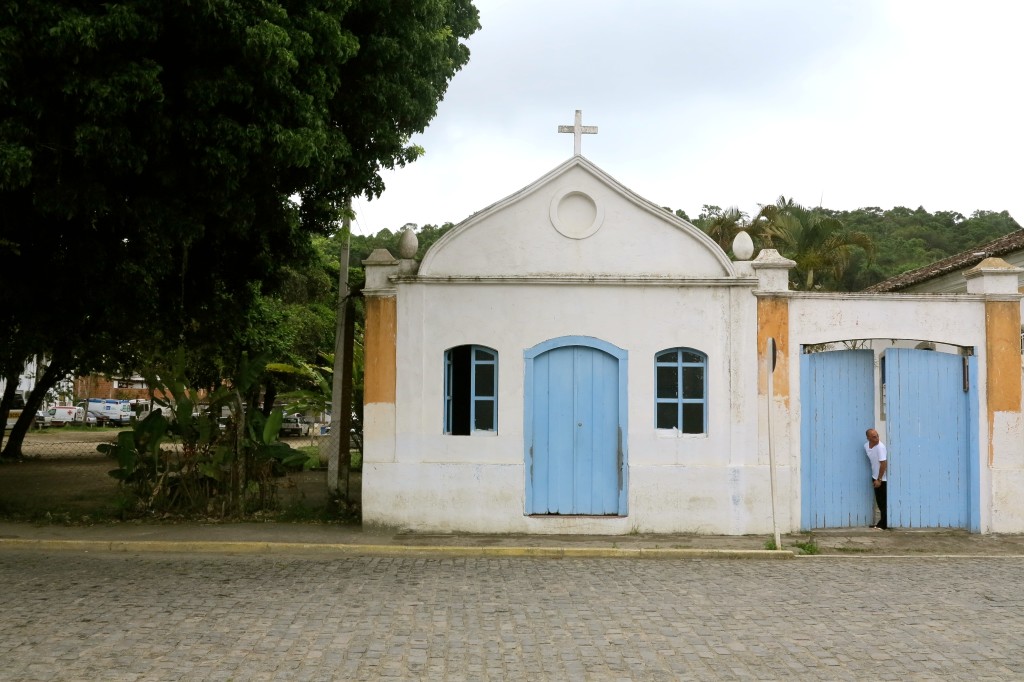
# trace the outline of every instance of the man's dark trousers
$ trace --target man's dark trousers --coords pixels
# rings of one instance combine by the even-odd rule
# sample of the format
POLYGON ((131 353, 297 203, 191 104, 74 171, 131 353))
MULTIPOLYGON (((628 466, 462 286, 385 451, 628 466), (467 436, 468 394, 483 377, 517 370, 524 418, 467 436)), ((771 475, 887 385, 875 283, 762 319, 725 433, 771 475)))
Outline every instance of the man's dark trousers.
POLYGON ((883 529, 888 529, 887 518, 887 481, 880 481, 879 486, 874 488, 874 492, 875 500, 880 512, 880 518, 876 526, 883 529))

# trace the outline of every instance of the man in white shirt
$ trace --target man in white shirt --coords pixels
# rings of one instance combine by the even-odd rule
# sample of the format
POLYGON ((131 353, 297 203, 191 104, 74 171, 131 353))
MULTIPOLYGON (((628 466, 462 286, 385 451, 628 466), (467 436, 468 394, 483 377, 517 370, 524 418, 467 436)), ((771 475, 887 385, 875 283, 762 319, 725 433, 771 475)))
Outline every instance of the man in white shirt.
POLYGON ((871 466, 872 482, 876 503, 880 512, 880 520, 871 528, 884 530, 888 529, 887 520, 887 452, 885 444, 880 441, 878 433, 874 428, 869 428, 866 432, 867 442, 863 445, 871 466))

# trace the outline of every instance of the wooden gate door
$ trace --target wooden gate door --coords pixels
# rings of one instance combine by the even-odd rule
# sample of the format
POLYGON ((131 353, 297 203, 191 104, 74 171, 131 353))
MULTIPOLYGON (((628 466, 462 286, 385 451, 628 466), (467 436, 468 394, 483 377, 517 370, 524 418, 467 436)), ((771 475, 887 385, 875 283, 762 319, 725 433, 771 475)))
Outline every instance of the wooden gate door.
POLYGON ((592 515, 619 515, 625 513, 624 454, 622 444, 625 422, 620 389, 625 383, 620 375, 625 361, 598 347, 579 345, 566 345, 527 353, 526 427, 527 514, 592 515))
POLYGON ((974 358, 940 352, 910 349, 890 349, 884 353, 888 462, 888 523, 891 528, 935 528, 940 527, 971 528, 971 502, 977 481, 971 474, 973 425, 971 408, 974 358))
POLYGON ((849 350, 806 354, 801 356, 801 526, 804 530, 864 526, 872 524, 873 498, 870 486, 870 467, 863 450, 866 429, 874 424, 874 391, 873 352, 869 350, 849 350))

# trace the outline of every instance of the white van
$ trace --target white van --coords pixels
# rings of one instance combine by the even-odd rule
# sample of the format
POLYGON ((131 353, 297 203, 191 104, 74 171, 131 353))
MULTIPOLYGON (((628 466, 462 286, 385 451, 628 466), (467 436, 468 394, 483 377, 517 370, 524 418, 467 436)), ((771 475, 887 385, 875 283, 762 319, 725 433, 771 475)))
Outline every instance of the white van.
POLYGON ((63 426, 75 422, 81 422, 83 417, 83 410, 81 407, 69 406, 56 406, 47 410, 51 426, 63 426))

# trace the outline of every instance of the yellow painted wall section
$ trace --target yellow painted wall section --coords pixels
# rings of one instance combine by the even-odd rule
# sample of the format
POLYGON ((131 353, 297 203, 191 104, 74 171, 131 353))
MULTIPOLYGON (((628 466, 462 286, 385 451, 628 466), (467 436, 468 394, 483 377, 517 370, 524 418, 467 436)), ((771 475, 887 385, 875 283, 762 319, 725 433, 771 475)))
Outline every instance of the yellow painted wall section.
POLYGON ((767 341, 770 337, 775 339, 777 349, 776 366, 773 376, 773 394, 784 399, 784 403, 788 408, 790 395, 788 358, 789 354, 789 307, 787 298, 761 297, 757 301, 757 310, 758 332, 757 338, 758 370, 758 395, 767 395, 767 379, 765 359, 767 351, 767 341))
POLYGON ((986 317, 987 391, 986 395, 989 432, 989 464, 993 464, 995 443, 993 437, 994 420, 996 412, 1021 412, 1021 393, 1020 304, 1013 301, 985 301, 986 317))
POLYGON ((396 399, 396 346, 397 324, 397 299, 393 296, 387 297, 366 297, 366 326, 364 336, 364 404, 381 403, 394 404, 396 399))

